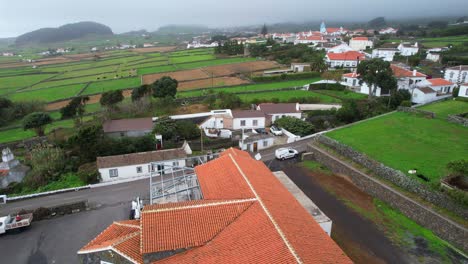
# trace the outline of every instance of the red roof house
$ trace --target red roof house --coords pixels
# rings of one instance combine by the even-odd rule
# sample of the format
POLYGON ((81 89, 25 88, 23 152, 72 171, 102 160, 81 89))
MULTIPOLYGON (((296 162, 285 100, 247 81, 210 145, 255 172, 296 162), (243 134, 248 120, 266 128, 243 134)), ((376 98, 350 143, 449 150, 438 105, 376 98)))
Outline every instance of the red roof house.
POLYGON ((140 220, 115 222, 80 250, 78 254, 89 260, 119 261, 123 263, 305 263, 353 263, 293 196, 262 162, 251 158, 248 153, 234 149, 228 149, 218 158, 195 168, 204 199, 193 201, 151 205, 145 206, 140 220))

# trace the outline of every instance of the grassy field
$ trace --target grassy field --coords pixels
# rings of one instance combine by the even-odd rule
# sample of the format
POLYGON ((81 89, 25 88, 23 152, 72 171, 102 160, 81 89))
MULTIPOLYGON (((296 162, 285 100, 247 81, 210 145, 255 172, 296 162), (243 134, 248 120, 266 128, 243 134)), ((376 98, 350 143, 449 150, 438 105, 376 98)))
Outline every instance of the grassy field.
POLYGON ((227 87, 199 90, 180 92, 177 96, 181 98, 188 97, 193 97, 202 96, 207 94, 210 89, 216 92, 223 92, 236 93, 250 91, 265 91, 275 89, 294 87, 301 87, 306 84, 307 84, 321 80, 321 78, 310 78, 308 79, 298 80, 278 82, 274 83, 256 84, 250 85, 243 85, 227 87))
POLYGON ((459 101, 448 100, 446 101, 440 102, 423 106, 417 109, 419 109, 429 111, 436 113, 436 118, 446 119, 448 115, 450 115, 464 113, 468 112, 468 104, 467 102, 459 101))
POLYGON ((329 96, 316 93, 308 91, 300 90, 291 90, 289 91, 278 91, 266 92, 247 94, 239 94, 239 96, 243 102, 251 102, 255 100, 262 100, 271 101, 277 98, 281 102, 287 102, 293 98, 318 98, 321 103, 339 103, 340 100, 329 96))
MULTIPOLYGON (((447 37, 425 38, 417 38, 409 40, 403 40, 406 41, 417 42, 429 48, 440 47, 445 47, 451 44, 452 45, 456 46, 461 45, 463 45, 464 42, 468 42, 468 36, 464 35, 465 36, 451 36, 447 37)), ((402 40, 400 39, 389 39, 384 41, 385 42, 399 42, 402 40)))
POLYGON ((214 55, 212 54, 206 54, 208 55, 202 54, 204 55, 192 55, 176 57, 172 57, 169 59, 170 63, 175 63, 173 64, 190 62, 198 61, 211 60, 216 59, 214 55))
POLYGON ((140 77, 134 77, 130 78, 126 78, 114 80, 99 82, 94 82, 89 85, 82 94, 91 94, 102 93, 108 91, 115 90, 119 90, 127 88, 133 88, 139 86, 140 86, 140 77))
POLYGON ((320 90, 317 92, 323 94, 328 95, 333 97, 337 97, 340 99, 366 99, 368 96, 364 94, 354 92, 347 90, 342 91, 328 90, 320 90))
MULTIPOLYGON (((417 169, 419 173, 430 179, 430 183, 438 183, 439 179, 446 175, 446 166, 448 162, 468 157, 468 128, 439 119, 429 119, 412 114, 401 112, 397 112, 328 133, 327 135, 357 150, 386 165, 406 173, 412 169, 417 169)), ((407 175, 421 181, 416 175, 407 175)))
POLYGON ((4 77, 0 78, 0 91, 1 89, 5 89, 20 88, 30 86, 41 81, 51 77, 54 75, 52 74, 34 74, 30 75, 22 75, 18 76, 4 77))
POLYGON ((36 100, 48 102, 72 97, 78 94, 79 91, 85 87, 85 84, 74 84, 72 85, 62 86, 51 88, 27 91, 10 94, 8 97, 14 101, 29 101, 33 99, 36 100))

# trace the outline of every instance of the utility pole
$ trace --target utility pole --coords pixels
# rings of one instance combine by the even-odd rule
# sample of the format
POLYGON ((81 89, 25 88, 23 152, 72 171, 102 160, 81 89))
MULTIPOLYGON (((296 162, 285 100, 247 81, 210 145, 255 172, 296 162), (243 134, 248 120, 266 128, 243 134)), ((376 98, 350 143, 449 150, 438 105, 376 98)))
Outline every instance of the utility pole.
POLYGON ((202 154, 203 152, 203 129, 204 128, 200 127, 200 137, 201 149, 202 154))

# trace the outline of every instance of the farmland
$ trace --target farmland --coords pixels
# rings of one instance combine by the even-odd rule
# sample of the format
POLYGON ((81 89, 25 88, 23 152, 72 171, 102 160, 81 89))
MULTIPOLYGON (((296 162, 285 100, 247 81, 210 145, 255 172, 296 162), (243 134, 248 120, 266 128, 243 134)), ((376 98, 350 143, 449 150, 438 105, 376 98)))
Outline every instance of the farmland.
MULTIPOLYGON (((416 168, 418 172, 428 178, 430 183, 438 183, 439 179, 445 176, 447 163, 468 156, 468 128, 460 125, 447 122, 444 118, 429 119, 418 115, 401 112, 397 112, 328 133, 327 135, 357 150, 386 165, 406 173, 410 170, 416 168)), ((431 109, 442 115, 446 113, 468 112, 468 102, 447 101, 426 106, 427 110, 431 109)), ((408 176, 420 180, 417 176, 407 174, 408 176)))

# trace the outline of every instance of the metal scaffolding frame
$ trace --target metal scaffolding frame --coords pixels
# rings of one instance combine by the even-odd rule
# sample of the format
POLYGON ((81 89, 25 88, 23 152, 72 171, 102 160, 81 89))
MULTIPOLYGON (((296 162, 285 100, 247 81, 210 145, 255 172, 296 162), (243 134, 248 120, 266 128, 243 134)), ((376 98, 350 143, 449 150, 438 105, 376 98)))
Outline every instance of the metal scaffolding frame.
POLYGON ((186 166, 169 165, 164 161, 150 163, 152 170, 151 170, 149 186, 150 196, 150 204, 161 203, 186 201, 203 199, 203 195, 200 188, 197 176, 194 169, 195 166, 202 164, 219 157, 219 153, 214 153, 201 156, 187 157, 185 161, 186 166))

